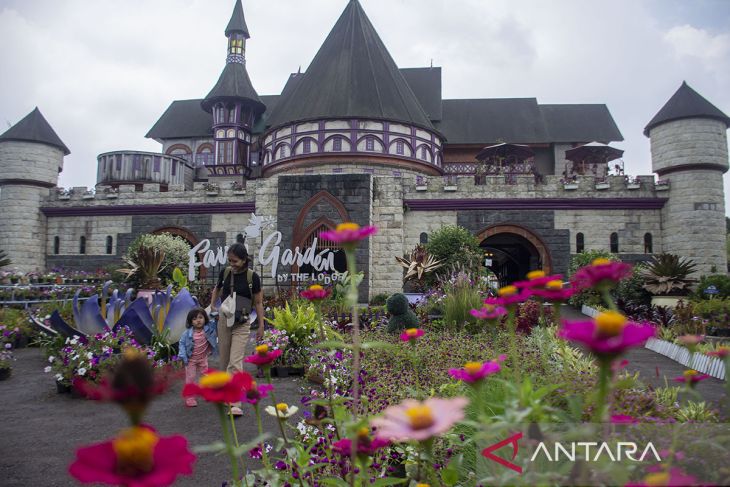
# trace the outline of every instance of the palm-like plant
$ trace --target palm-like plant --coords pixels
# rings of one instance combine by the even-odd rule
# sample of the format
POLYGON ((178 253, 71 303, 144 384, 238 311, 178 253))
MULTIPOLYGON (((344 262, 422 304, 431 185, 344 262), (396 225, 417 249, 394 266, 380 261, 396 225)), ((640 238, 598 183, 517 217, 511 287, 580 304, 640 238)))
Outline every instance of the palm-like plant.
POLYGON ((125 269, 119 269, 119 271, 127 276, 127 279, 136 278, 142 287, 156 289, 160 287, 159 273, 163 270, 163 263, 166 253, 162 250, 150 247, 140 246, 135 254, 130 258, 125 258, 125 260, 130 267, 125 269))
POLYGON ((7 257, 6 251, 0 250, 0 267, 3 267, 11 264, 11 260, 7 257))
POLYGON ((418 244, 408 257, 394 257, 402 267, 406 269, 406 273, 404 277, 404 282, 413 279, 421 280, 424 275, 444 265, 427 251, 424 246, 418 244))
POLYGON ((696 270, 696 265, 692 260, 683 258, 674 254, 664 253, 654 257, 653 261, 639 272, 644 281, 643 287, 648 291, 654 295, 684 295, 689 293, 691 285, 698 280, 687 277, 696 270))

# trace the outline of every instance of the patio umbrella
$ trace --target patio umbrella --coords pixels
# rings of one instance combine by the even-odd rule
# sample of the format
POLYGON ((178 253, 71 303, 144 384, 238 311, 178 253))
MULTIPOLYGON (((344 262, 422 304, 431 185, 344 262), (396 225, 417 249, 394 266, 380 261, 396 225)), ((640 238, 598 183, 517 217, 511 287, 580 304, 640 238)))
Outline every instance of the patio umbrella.
POLYGON ((500 157, 504 158, 513 157, 520 161, 534 156, 534 153, 528 146, 520 144, 502 143, 485 147, 476 155, 476 159, 480 161, 495 157, 500 157))
POLYGON ((575 162, 579 162, 588 161, 605 163, 620 158, 623 154, 624 151, 609 146, 609 145, 597 142, 591 142, 565 151, 565 155, 566 159, 575 162))

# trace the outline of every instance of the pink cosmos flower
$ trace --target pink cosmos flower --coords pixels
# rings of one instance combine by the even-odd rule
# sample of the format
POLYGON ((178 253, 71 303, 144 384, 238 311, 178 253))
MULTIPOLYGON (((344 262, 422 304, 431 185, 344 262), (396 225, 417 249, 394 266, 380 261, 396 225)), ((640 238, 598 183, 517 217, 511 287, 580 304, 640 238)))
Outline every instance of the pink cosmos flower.
POLYGON ((408 342, 416 340, 425 334, 424 329, 414 328, 408 328, 400 335, 400 339, 405 342, 408 342))
POLYGON ((689 387, 693 387, 699 382, 705 380, 711 377, 710 375, 706 374, 701 374, 695 370, 690 370, 683 371, 683 375, 673 378, 673 381, 681 383, 688 383, 689 387))
POLYGON ((255 348, 256 353, 244 359, 244 362, 254 364, 260 367, 263 366, 267 366, 274 362, 278 357, 282 355, 282 350, 278 350, 269 351, 267 345, 260 345, 255 348))
POLYGON ((703 483, 694 477, 686 474, 677 468, 672 468, 668 471, 655 471, 645 476, 642 483, 631 483, 625 484, 625 487, 682 487, 696 485, 704 485, 703 483))
POLYGON ((707 352, 708 357, 709 356, 713 356, 718 358, 723 359, 727 358, 730 354, 730 347, 723 346, 719 346, 717 350, 709 352, 707 352))
POLYGON ((605 313, 600 313, 594 320, 586 321, 563 321, 563 326, 558 332, 558 336, 566 340, 584 344, 592 353, 601 359, 612 359, 623 353, 627 349, 643 345, 647 339, 654 336, 656 332, 655 328, 649 323, 643 323, 630 322, 621 313, 609 311, 605 313))
POLYGON ((300 292, 300 296, 310 301, 320 301, 325 299, 331 294, 331 290, 323 288, 321 285, 315 284, 306 289, 306 290, 300 292))
POLYGON ((422 402, 410 398, 398 405, 387 408, 384 412, 383 416, 375 418, 370 421, 371 426, 376 428, 376 437, 393 441, 407 441, 411 440, 422 441, 446 432, 457 422, 464 418, 464 409, 469 401, 463 396, 450 399, 430 398, 422 402))
POLYGON ((479 319, 483 319, 490 320, 497 319, 506 314, 507 314, 507 309, 501 306, 486 305, 479 309, 474 309, 470 310, 470 314, 475 317, 479 319))
POLYGON ((509 307, 524 301, 528 299, 532 294, 532 289, 527 289, 519 290, 518 288, 512 285, 501 287, 497 292, 498 296, 496 297, 485 298, 484 303, 488 305, 495 306, 509 307))
MULTIPOLYGON (((376 437, 375 438, 371 437, 369 428, 364 427, 359 430, 358 429, 356 441, 358 455, 371 456, 379 449, 390 445, 389 441, 385 439, 376 437)), ((336 442, 332 443, 332 450, 344 457, 350 457, 352 446, 352 439, 344 438, 336 442)))
POLYGON ((129 428, 112 440, 79 448, 76 452, 76 459, 69 467, 69 474, 83 484, 100 483, 130 487, 165 487, 173 484, 178 476, 192 474, 192 466, 196 459, 195 455, 188 450, 186 437, 178 435, 160 438, 151 427, 142 426, 129 428))
POLYGON ((502 369, 499 364, 506 359, 506 355, 500 355, 498 359, 483 363, 479 362, 467 362, 464 367, 459 369, 453 368, 449 370, 449 374, 454 378, 471 384, 478 382, 488 376, 498 372, 502 369))
POLYGON ((555 302, 562 302, 566 301, 571 297, 578 292, 573 283, 569 283, 568 287, 564 287, 562 280, 553 280, 546 283, 544 287, 534 288, 532 290, 533 295, 537 296, 546 301, 555 302))
POLYGON ((337 243, 348 244, 353 244, 377 233, 377 227, 373 226, 360 227, 358 224, 349 222, 338 224, 334 231, 326 231, 319 234, 321 239, 337 243))
POLYGON ((260 400, 268 396, 268 392, 274 389, 273 385, 265 384, 259 385, 254 381, 249 389, 245 391, 241 399, 244 402, 254 405, 258 404, 260 400))
POLYGON ((583 267, 578 270, 573 277, 572 281, 578 290, 594 287, 607 286, 605 285, 613 286, 621 280, 631 276, 632 270, 632 266, 622 262, 616 262, 603 258, 593 259, 591 264, 583 267))
POLYGON ((613 424, 632 424, 639 423, 637 419, 631 416, 627 415, 612 415, 609 421, 613 424))
POLYGON ((519 289, 523 289, 544 288, 547 283, 554 281, 562 281, 563 277, 561 274, 547 275, 542 271, 532 271, 527 274, 527 280, 514 282, 513 285, 519 289))

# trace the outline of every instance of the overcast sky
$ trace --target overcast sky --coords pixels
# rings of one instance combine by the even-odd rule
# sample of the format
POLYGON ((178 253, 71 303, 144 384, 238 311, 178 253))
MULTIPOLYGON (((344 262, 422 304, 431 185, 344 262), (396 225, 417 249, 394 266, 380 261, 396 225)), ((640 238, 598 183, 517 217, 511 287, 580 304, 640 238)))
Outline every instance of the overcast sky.
MULTIPOLYGON (((442 66, 444 98, 536 97, 539 103, 606 103, 626 140, 613 145, 625 150, 624 158, 627 174, 651 174, 649 143, 642 133, 645 125, 684 81, 726 113, 730 113, 730 0, 554 0, 360 0, 364 8, 399 67, 442 66)), ((224 31, 234 5, 234 0, 0 0, 0 134, 37 106, 70 150, 59 182, 61 186, 93 186, 96 182, 96 154, 121 149, 160 151, 160 144, 143 137, 173 100, 201 98, 213 87, 225 63, 226 47, 224 31)), ((348 0, 244 0, 243 6, 251 37, 247 45, 247 69, 258 94, 279 94, 290 72, 307 67, 348 0)))

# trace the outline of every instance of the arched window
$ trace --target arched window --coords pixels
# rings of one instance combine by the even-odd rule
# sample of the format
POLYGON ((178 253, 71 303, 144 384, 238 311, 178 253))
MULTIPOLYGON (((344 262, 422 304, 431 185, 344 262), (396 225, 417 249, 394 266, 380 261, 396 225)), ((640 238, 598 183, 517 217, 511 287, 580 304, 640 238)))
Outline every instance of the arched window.
POLYGON ((308 138, 303 141, 303 151, 306 155, 307 154, 311 152, 311 139, 308 138))
POLYGON ((113 237, 111 236, 107 236, 106 239, 106 254, 111 255, 113 251, 113 237))
POLYGON ((653 238, 651 233, 645 233, 644 238, 644 252, 645 254, 649 254, 653 253, 653 238))
POLYGON ((82 254, 86 254, 86 238, 85 236, 81 236, 79 242, 79 253, 82 254))
POLYGON ((60 253, 60 238, 59 236, 55 236, 53 242, 53 252, 56 256, 57 255, 60 253))
MULTIPOLYGON (((396 153, 399 155, 403 155, 404 153, 404 143, 402 140, 398 140, 396 143, 396 153)), ((371 150, 373 149, 369 149, 367 150, 371 150)))
POLYGON ((370 136, 367 136, 366 139, 366 151, 374 151, 374 137, 370 136))
POLYGON ((580 232, 576 234, 576 253, 581 253, 585 250, 584 243, 584 234, 580 232))
POLYGON ((618 253, 619 251, 619 240, 618 235, 616 232, 612 232, 610 236, 610 252, 613 253, 618 253))
POLYGON ((422 232, 420 235, 420 240, 419 240, 421 244, 425 244, 428 243, 428 235, 426 232, 422 232))
POLYGON ((333 140, 333 151, 342 151, 342 139, 339 137, 338 137, 333 140))

